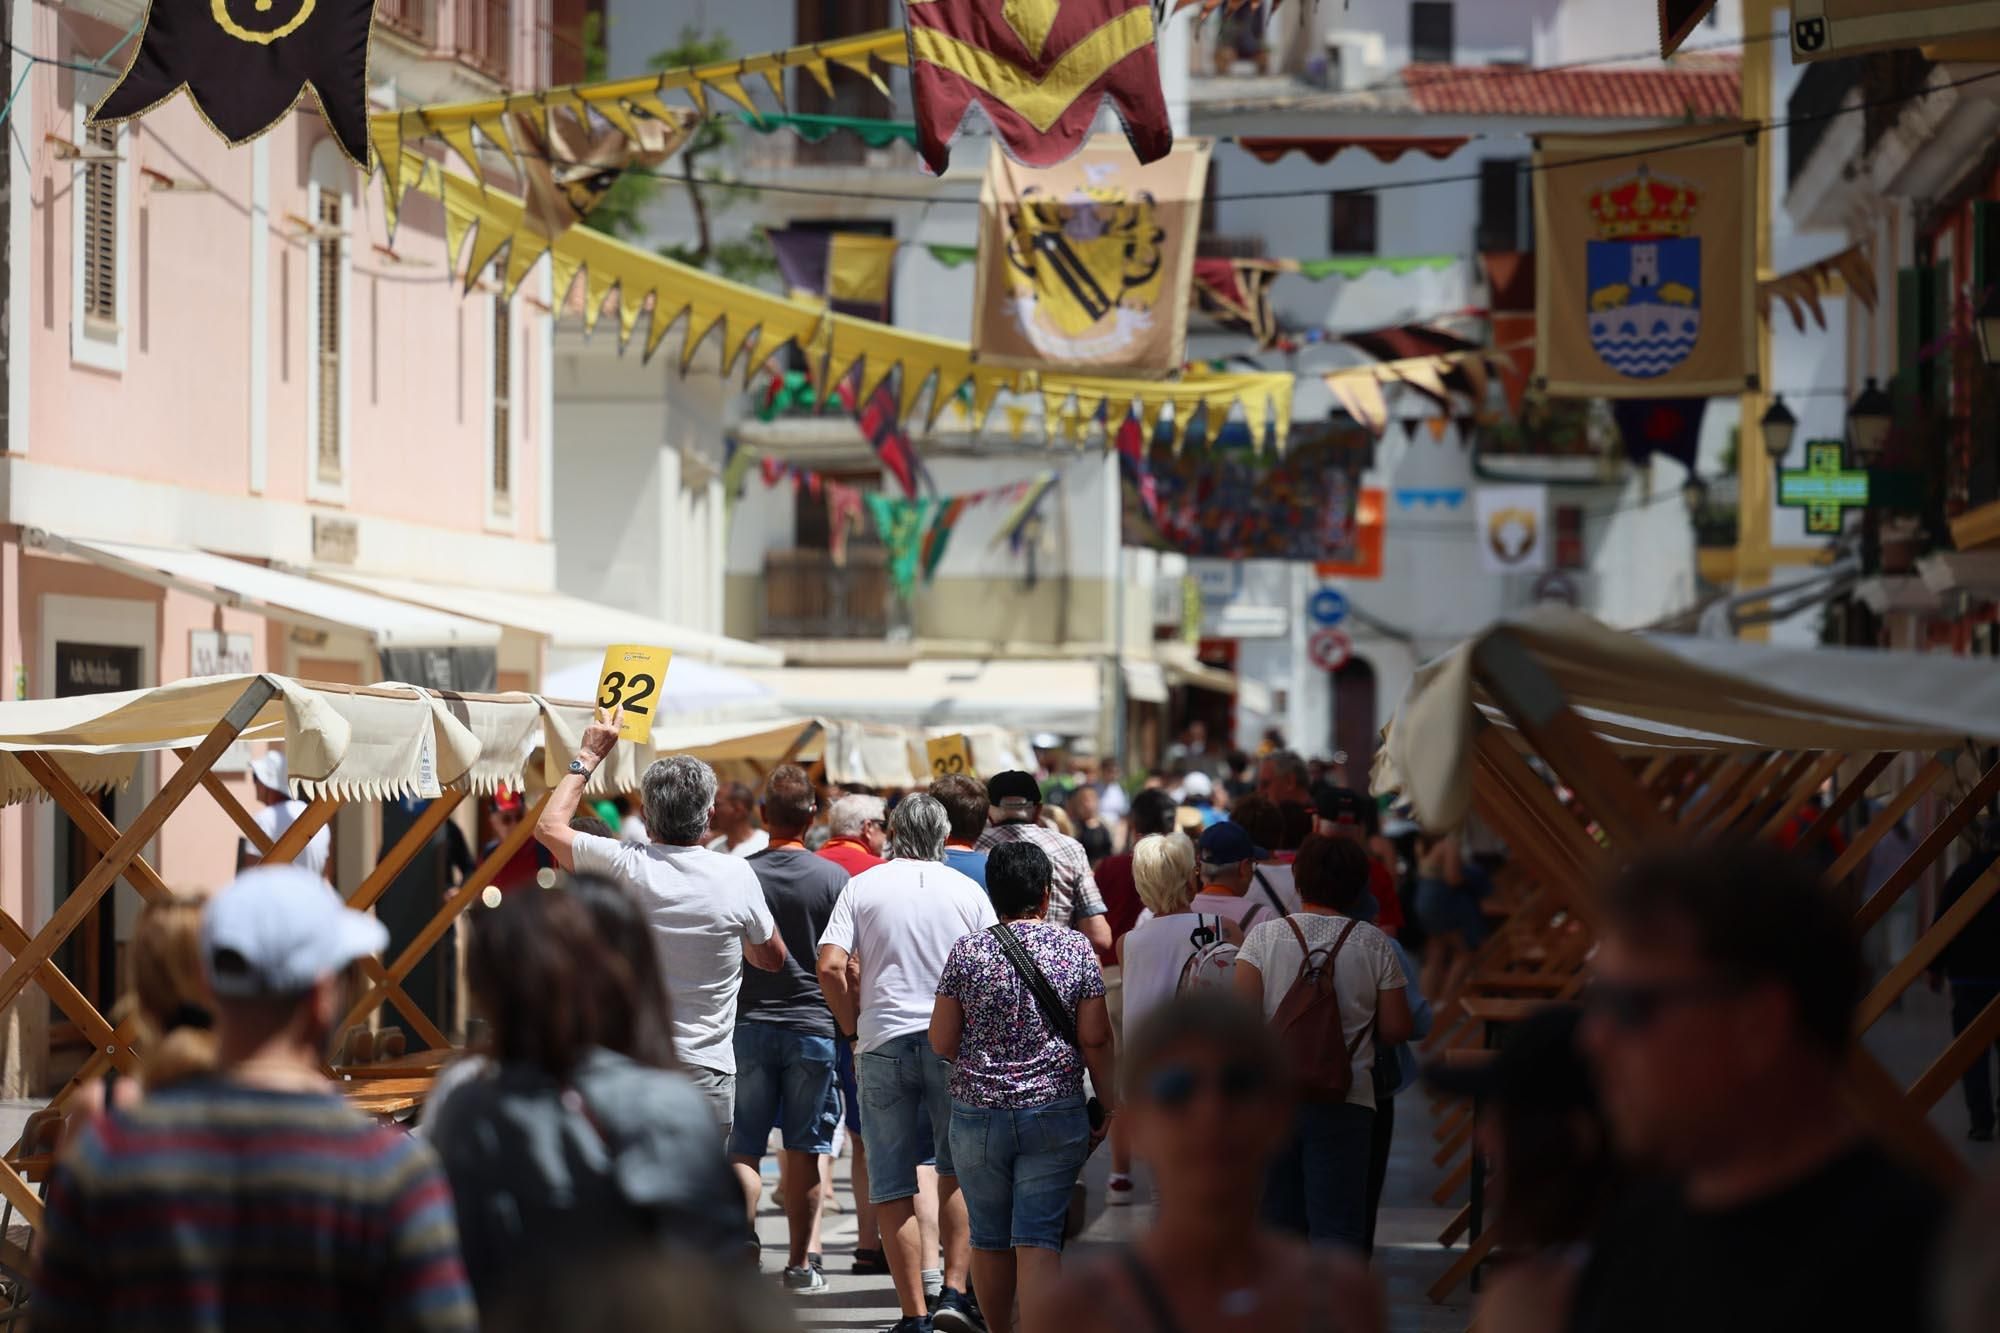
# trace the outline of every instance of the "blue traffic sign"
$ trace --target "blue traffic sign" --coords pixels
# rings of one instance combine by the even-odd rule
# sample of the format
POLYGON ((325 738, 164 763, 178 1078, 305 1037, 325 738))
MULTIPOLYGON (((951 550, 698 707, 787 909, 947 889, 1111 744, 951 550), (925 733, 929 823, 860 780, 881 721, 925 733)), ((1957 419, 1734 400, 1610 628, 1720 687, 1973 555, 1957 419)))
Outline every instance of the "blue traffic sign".
POLYGON ((1309 600, 1309 613, 1316 624, 1328 627, 1338 626, 1347 619, 1349 612, 1348 600, 1339 590, 1329 587, 1323 587, 1316 591, 1309 600))

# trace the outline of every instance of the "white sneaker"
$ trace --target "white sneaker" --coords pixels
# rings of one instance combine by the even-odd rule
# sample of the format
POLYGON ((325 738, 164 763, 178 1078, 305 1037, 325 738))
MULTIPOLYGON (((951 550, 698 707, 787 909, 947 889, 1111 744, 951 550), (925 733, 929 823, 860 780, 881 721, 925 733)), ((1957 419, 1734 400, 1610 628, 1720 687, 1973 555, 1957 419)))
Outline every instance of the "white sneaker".
POLYGON ((1109 1178, 1107 1186, 1107 1202, 1109 1206, 1129 1206, 1135 1201, 1136 1189, 1131 1176, 1113 1173, 1109 1178))
POLYGON ((786 1292, 796 1295, 810 1295, 824 1293, 829 1285, 822 1272, 815 1266, 808 1264, 801 1267, 787 1267, 783 1274, 783 1286, 786 1292))

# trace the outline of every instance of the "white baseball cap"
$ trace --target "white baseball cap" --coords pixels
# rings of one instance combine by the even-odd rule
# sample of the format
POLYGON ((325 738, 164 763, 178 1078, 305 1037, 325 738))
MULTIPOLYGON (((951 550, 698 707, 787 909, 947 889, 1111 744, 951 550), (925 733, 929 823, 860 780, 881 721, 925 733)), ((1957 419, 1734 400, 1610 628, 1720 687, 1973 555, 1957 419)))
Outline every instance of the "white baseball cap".
POLYGON ((358 959, 380 953, 390 940, 386 927, 372 916, 349 909, 326 880, 296 865, 270 865, 247 869, 204 907, 201 938, 203 964, 216 995, 232 998, 299 994, 358 959))
POLYGON ((249 770, 258 786, 287 795, 291 794, 288 784, 288 768, 283 749, 271 748, 250 763, 249 770))

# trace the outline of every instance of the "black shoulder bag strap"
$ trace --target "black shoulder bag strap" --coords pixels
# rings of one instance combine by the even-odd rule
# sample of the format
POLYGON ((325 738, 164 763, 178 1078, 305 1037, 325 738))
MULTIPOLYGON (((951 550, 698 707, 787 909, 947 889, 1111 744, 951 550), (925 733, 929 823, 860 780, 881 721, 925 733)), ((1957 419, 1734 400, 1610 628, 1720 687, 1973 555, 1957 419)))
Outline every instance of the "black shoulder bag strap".
POLYGON ((1066 1008, 1045 975, 1027 952, 1014 932, 1003 922, 987 928, 1018 974, 1031 990, 1047 1024, 1071 1046, 1081 1048, 1074 1018, 1066 1008))
POLYGON ((1266 879, 1260 869, 1253 869, 1253 874, 1255 881, 1270 901, 1277 914, 1282 917, 1289 914, 1289 910, 1282 900, 1266 879))

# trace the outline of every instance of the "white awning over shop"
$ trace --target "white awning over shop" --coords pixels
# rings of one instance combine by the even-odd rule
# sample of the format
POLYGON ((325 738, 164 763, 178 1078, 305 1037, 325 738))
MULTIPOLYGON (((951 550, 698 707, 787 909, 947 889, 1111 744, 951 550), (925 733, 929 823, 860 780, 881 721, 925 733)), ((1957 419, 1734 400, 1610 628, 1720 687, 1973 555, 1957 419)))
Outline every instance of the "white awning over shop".
POLYGON ((923 659, 898 667, 815 668, 797 667, 748 673, 776 693, 780 707, 789 712, 945 730, 983 723, 1022 732, 1049 732, 1070 736, 1095 735, 1104 703, 1103 674, 1098 660, 1013 660, 923 659))
POLYGON ((1167 679, 1171 684, 1187 686, 1225 694, 1235 694, 1238 689, 1238 677, 1227 670, 1210 666, 1200 661, 1192 649, 1182 644, 1163 644, 1159 646, 1167 679))
POLYGON ((679 654, 727 665, 775 667, 783 664, 783 654, 761 645, 714 634, 559 593, 462 586, 343 571, 316 570, 313 579, 334 586, 356 589, 407 604, 432 608, 547 637, 554 648, 601 650, 613 644, 631 643, 670 648, 679 654))
POLYGON ((1166 675, 1158 662, 1128 659, 1121 662, 1128 701, 1145 704, 1166 704, 1169 698, 1166 675))
POLYGON ((323 631, 358 631, 370 637, 378 647, 456 647, 497 645, 500 639, 499 624, 412 604, 203 551, 139 546, 110 541, 66 539, 44 534, 39 549, 76 556, 141 581, 182 591, 224 606, 239 607, 276 621, 323 631))

